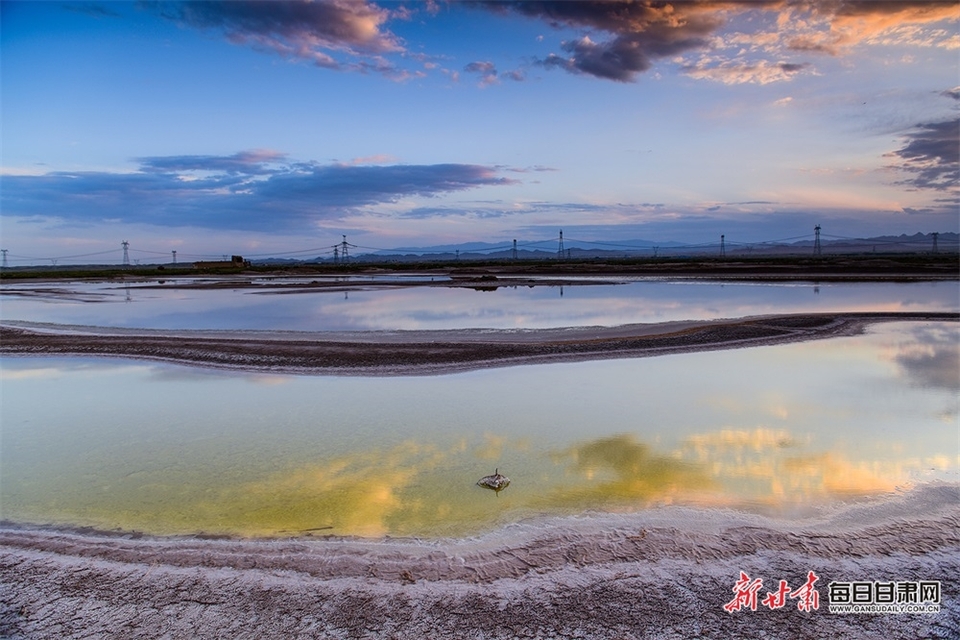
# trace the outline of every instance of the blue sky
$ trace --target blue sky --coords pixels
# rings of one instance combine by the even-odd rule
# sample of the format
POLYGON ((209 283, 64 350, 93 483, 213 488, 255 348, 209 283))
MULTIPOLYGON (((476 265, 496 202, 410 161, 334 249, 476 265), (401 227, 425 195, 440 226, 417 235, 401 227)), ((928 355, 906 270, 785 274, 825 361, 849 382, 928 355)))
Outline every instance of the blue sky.
POLYGON ((312 258, 346 237, 360 247, 423 246, 473 241, 504 242, 565 237, 589 241, 643 238, 655 242, 754 242, 809 235, 818 223, 827 235, 853 237, 958 230, 960 142, 960 6, 956 2, 783 0, 740 2, 369 2, 355 1, 225 3, 5 2, 2 7, 2 173, 0 177, 0 240, 12 265, 54 259, 60 263, 121 260, 120 241, 129 241, 134 260, 159 261, 176 249, 181 257, 226 254, 263 255, 304 250, 312 258))

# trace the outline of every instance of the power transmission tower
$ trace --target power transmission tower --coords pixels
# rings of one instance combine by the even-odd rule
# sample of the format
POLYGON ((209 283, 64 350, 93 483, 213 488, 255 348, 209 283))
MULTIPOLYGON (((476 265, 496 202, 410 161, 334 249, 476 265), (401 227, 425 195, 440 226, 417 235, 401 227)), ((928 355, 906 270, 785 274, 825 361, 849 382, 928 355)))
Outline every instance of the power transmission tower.
POLYGON ((8 249, 2 249, 0 252, 2 252, 2 268, 6 268, 8 267, 7 254, 8 249))
POLYGON ((559 238, 558 255, 558 259, 564 259, 564 248, 563 233, 560 229, 559 238))
POLYGON ((720 257, 725 257, 725 235, 721 234, 720 253, 720 257))
POLYGON ((123 253, 122 262, 123 266, 130 266, 130 262, 128 250, 129 246, 129 242, 124 240, 121 244, 123 249, 123 253))
POLYGON ((175 266, 177 263, 177 252, 176 250, 172 250, 172 261, 175 266))
MULTIPOLYGON (((931 234, 933 239, 932 248, 932 253, 937 255, 938 251, 938 238, 939 232, 934 232, 931 234)), ((4 266, 6 266, 5 250, 4 252, 4 266)))
POLYGON ((513 261, 518 259, 517 241, 515 238, 513 241, 512 256, 513 261))
POLYGON ((822 255, 822 250, 820 238, 821 229, 821 225, 815 225, 815 233, 814 254, 818 256, 822 255))
POLYGON ((348 249, 349 245, 346 239, 346 235, 343 235, 343 240, 341 244, 341 258, 344 264, 348 261, 348 249))
POLYGON ((334 253, 334 264, 339 264, 339 247, 340 246, 336 245, 333 247, 334 253))

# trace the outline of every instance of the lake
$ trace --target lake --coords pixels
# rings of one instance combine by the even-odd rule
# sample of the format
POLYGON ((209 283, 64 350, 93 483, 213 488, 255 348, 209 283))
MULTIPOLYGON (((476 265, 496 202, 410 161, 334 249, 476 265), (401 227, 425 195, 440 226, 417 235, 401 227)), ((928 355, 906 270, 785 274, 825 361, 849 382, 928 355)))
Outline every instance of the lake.
MULTIPOLYGON (((520 366, 424 377, 285 376, 217 371, 120 359, 12 357, 2 359, 0 504, 3 519, 169 534, 418 536, 425 537, 472 535, 507 523, 549 515, 638 510, 668 503, 723 507, 794 518, 826 504, 874 497, 930 481, 959 481, 958 396, 960 389, 960 328, 954 322, 898 322, 873 325, 864 335, 784 345, 656 357, 520 366), (498 494, 476 486, 476 480, 497 468, 513 482, 498 494)), ((603 286, 538 287, 481 291, 434 288, 287 294, 221 290, 144 290, 106 285, 50 284, 62 291, 46 296, 3 295, 3 319, 154 328, 241 328, 245 329, 534 327, 643 322, 824 310, 958 310, 957 283, 784 285, 655 282, 603 286)))
POLYGON ((960 293, 956 282, 895 283, 764 283, 687 280, 609 280, 607 285, 501 287, 493 291, 439 287, 397 287, 393 285, 425 277, 401 276, 379 278, 328 278, 356 288, 350 290, 288 289, 283 285, 306 284, 302 278, 254 279, 255 288, 229 288, 230 279, 210 280, 217 288, 182 288, 183 280, 146 281, 14 283, 4 285, 0 297, 0 313, 4 319, 86 325, 142 328, 319 331, 446 329, 477 328, 530 329, 572 326, 602 326, 695 319, 735 318, 758 314, 854 311, 956 311, 960 306, 960 293))

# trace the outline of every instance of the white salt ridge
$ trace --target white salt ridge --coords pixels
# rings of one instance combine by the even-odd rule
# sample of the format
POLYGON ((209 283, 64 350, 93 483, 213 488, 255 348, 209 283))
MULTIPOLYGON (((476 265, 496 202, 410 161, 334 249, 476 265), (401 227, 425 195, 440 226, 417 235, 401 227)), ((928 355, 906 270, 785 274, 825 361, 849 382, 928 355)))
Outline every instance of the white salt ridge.
POLYGON ((809 637, 881 638, 902 637, 956 638, 960 627, 960 485, 934 484, 883 500, 828 509, 813 519, 786 521, 728 511, 669 507, 630 515, 595 515, 518 523, 475 538, 452 540, 380 539, 206 540, 0 527, 0 575, 7 590, 0 613, 0 632, 15 637, 164 637, 503 638, 526 637, 654 638, 809 637), (943 595, 940 614, 837 615, 827 612, 828 583, 833 580, 939 580, 943 595), (784 609, 726 612, 722 606, 733 598, 733 586, 742 571, 765 582, 760 597, 783 579, 797 589, 812 570, 818 578, 820 609, 802 613, 792 600, 784 609))

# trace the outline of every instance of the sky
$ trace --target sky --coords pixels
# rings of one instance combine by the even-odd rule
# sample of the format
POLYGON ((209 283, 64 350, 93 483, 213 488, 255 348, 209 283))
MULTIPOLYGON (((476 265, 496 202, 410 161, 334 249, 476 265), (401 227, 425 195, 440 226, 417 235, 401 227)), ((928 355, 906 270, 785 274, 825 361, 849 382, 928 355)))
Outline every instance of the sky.
POLYGON ((714 0, 662 2, 379 2, 363 0, 232 2, 0 2, 0 242, 10 264, 120 262, 126 240, 131 261, 153 262, 237 254, 247 256, 330 257, 345 235, 355 251, 517 240, 555 249, 560 229, 569 241, 717 242, 722 233, 729 245, 812 237, 818 224, 826 238, 960 231, 960 3, 898 0, 714 0))

